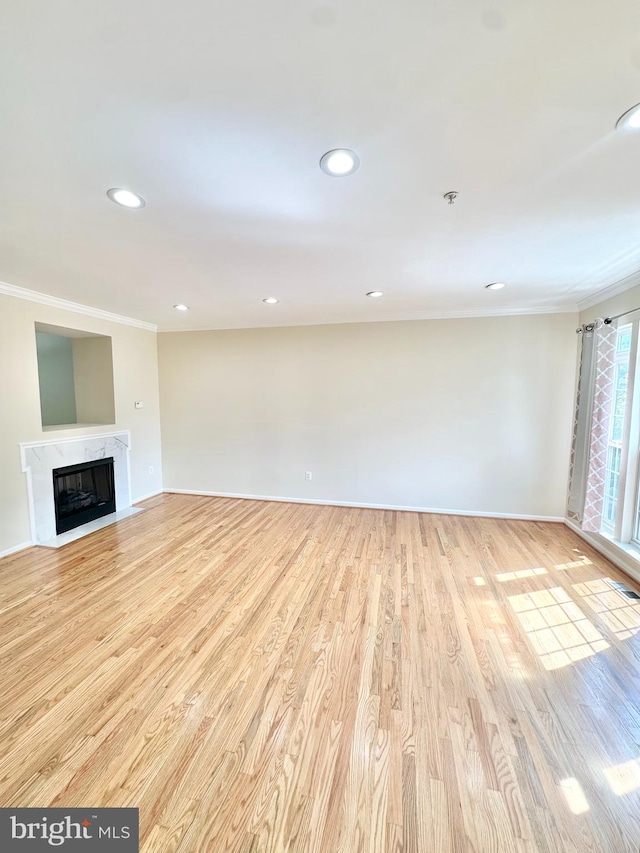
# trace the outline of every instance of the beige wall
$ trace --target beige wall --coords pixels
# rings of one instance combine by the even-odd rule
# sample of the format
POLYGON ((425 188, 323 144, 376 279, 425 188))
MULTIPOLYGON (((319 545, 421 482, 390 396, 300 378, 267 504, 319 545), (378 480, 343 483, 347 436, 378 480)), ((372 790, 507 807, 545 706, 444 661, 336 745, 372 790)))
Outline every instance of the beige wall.
POLYGON ((158 335, 165 488, 562 518, 564 514, 575 373, 577 315, 564 314, 458 320, 421 321, 228 331, 168 333, 158 335), (306 470, 313 471, 313 480, 305 483, 306 470))
POLYGON ((110 337, 85 337, 73 339, 74 380, 78 423, 90 423, 113 424, 115 420, 115 410, 112 341, 110 337))
POLYGON ((25 475, 21 472, 19 442, 103 432, 106 427, 78 428, 61 431, 43 431, 40 418, 38 379, 34 323, 39 322, 70 327, 112 337, 117 429, 131 429, 133 449, 131 455, 132 492, 134 500, 159 490, 161 486, 161 465, 156 338, 153 332, 118 324, 0 294, 0 554, 29 540, 29 519, 25 475), (136 411, 133 403, 137 400, 144 400, 144 408, 136 411), (149 475, 149 466, 154 466, 154 475, 149 475))

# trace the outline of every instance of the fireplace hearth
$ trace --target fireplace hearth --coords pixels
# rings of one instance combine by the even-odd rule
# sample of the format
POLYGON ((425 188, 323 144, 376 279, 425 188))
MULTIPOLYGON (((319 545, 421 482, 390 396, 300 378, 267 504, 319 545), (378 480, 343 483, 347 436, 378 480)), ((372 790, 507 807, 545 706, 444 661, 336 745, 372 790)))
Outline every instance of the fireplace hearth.
POLYGON ((60 534, 116 511, 114 472, 114 459, 110 457, 55 469, 52 472, 53 479, 56 532, 60 534))

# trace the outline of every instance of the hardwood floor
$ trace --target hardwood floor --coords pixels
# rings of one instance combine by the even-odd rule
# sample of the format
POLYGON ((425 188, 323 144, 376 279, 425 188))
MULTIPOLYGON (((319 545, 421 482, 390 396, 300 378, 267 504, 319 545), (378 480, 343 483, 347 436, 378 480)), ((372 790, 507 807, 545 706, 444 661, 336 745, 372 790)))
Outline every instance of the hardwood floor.
POLYGON ((415 853, 539 851, 638 852, 640 840, 640 603, 625 599, 604 581, 625 578, 562 525, 167 495, 145 502, 148 511, 59 550, 31 549, 0 561, 0 806, 135 806, 140 808, 141 850, 222 853, 415 853))

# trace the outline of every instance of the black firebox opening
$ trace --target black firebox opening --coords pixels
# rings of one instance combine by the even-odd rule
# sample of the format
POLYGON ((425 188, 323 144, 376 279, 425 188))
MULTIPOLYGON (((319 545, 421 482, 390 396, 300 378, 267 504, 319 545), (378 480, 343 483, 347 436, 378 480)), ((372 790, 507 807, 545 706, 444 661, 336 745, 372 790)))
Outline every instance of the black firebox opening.
POLYGON ((53 470, 53 482, 57 533, 59 534, 116 511, 115 497, 113 457, 65 467, 53 470))

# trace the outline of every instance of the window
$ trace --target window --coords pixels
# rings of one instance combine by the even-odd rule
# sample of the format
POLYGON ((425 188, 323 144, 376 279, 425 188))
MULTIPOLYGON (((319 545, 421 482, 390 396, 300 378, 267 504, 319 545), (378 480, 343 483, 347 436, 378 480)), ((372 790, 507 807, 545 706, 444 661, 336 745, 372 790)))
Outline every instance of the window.
POLYGON ((638 363, 640 359, 639 336, 640 319, 621 326, 617 330, 609 417, 606 462, 606 470, 604 476, 603 504, 600 533, 618 543, 640 549, 640 373, 638 363))

